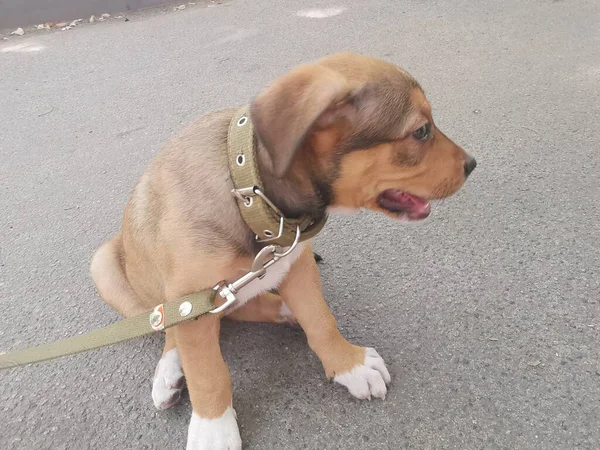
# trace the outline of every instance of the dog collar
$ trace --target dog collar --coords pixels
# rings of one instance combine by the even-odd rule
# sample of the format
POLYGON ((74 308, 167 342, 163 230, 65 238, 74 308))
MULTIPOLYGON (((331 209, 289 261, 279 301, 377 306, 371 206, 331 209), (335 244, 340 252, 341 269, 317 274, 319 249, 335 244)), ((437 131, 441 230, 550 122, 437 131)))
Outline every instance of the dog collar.
POLYGON ((320 219, 309 216, 305 216, 295 219, 286 218, 264 193, 262 181, 258 169, 256 153, 257 141, 250 118, 249 107, 245 106, 236 112, 230 123, 227 142, 229 168, 234 187, 232 193, 236 198, 241 215, 246 223, 255 235, 257 242, 276 244, 282 247, 287 247, 293 244, 299 233, 301 241, 312 238, 322 229, 328 218, 327 213, 320 219))
POLYGON ((158 305, 152 310, 133 317, 127 318, 103 328, 81 335, 39 346, 0 354, 0 370, 43 361, 111 345, 168 328, 210 313, 216 314, 221 312, 237 300, 236 294, 253 280, 264 277, 269 268, 294 250, 299 241, 310 239, 321 230, 327 219, 327 214, 319 220, 308 216, 297 219, 286 219, 278 208, 268 199, 262 190, 262 185, 256 162, 256 141, 247 106, 236 113, 229 127, 228 140, 228 159, 231 176, 235 187, 232 191, 238 201, 241 214, 248 225, 256 235, 257 242, 270 242, 274 244, 265 246, 256 256, 250 271, 232 283, 222 282, 210 289, 205 289, 170 302, 158 305), (215 308, 214 299, 217 294, 226 301, 221 305, 215 308), (290 247, 283 252, 280 247, 290 247))

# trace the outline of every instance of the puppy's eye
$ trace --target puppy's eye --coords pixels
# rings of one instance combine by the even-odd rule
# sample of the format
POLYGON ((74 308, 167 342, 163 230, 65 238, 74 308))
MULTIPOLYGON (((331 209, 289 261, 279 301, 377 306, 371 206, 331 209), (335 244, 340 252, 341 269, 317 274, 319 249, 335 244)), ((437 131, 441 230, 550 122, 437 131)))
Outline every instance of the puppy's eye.
POLYGON ((414 131, 412 134, 414 138, 421 141, 425 141, 429 139, 430 138, 431 130, 431 126, 428 122, 426 124, 414 131))

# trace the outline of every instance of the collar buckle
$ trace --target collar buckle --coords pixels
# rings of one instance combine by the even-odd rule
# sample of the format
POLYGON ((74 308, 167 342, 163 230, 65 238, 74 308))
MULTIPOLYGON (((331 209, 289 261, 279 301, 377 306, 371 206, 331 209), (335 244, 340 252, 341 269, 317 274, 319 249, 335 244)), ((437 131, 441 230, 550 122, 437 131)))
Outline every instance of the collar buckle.
POLYGON ((257 185, 250 187, 235 189, 231 191, 236 198, 243 202, 244 207, 250 207, 253 203, 253 197, 257 196, 261 198, 268 206, 279 218, 279 222, 277 235, 270 230, 264 230, 265 238, 261 238, 257 235, 255 236, 258 243, 265 243, 275 241, 282 237, 284 230, 285 217, 282 213, 261 190, 257 185))

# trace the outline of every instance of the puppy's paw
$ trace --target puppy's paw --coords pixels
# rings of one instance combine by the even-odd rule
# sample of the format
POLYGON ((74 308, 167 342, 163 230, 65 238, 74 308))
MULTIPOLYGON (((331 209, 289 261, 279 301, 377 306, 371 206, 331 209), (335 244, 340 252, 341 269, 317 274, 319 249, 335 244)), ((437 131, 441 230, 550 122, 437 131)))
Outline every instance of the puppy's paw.
POLYGON ((357 366, 347 372, 334 376, 334 381, 345 386, 352 395, 360 399, 371 399, 372 396, 378 398, 384 399, 387 392, 386 385, 390 383, 391 378, 384 361, 374 348, 365 348, 365 358, 363 364, 357 366))
POLYGON ((186 450, 242 450, 242 443, 237 423, 235 410, 230 406, 221 417, 214 419, 205 419, 193 412, 188 431, 188 437, 186 450))
POLYGON ((169 408, 179 402, 185 383, 184 375, 182 371, 181 363, 177 349, 171 349, 161 358, 157 365, 153 381, 152 392, 153 403, 157 409, 162 410, 169 408))

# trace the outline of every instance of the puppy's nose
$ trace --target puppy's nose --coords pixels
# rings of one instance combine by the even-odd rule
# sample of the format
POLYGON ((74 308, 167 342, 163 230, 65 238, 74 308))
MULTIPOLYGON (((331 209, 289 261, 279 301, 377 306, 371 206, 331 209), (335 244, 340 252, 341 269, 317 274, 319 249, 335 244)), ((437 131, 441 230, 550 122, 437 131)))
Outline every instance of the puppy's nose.
POLYGON ((468 177, 476 167, 477 163, 475 159, 469 156, 467 160, 464 165, 465 178, 466 177, 468 177))

